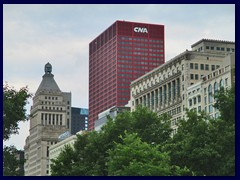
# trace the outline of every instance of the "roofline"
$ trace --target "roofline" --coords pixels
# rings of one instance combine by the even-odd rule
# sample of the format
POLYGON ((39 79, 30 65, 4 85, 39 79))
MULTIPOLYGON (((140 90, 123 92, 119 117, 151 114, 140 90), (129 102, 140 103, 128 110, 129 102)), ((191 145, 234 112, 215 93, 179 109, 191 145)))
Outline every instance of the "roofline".
POLYGON ((233 41, 220 40, 210 39, 203 39, 205 38, 202 39, 191 45, 191 49, 192 48, 198 44, 199 44, 204 41, 211 42, 225 43, 235 44, 235 42, 233 41))

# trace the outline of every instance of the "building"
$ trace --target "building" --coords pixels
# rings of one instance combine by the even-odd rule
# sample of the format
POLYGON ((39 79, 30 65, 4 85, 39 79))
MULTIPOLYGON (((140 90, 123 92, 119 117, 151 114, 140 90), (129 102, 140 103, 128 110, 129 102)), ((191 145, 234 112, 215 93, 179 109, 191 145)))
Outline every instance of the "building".
POLYGON ((94 123, 98 118, 98 114, 114 106, 118 107, 127 104, 130 98, 130 82, 162 64, 165 62, 164 53, 164 26, 162 25, 151 24, 122 21, 116 21, 89 44, 89 128, 90 130, 94 129, 94 123))
POLYGON ((49 175, 49 149, 50 145, 57 144, 59 135, 66 131, 70 130, 71 112, 71 92, 62 92, 55 81, 52 72, 52 67, 50 63, 45 64, 45 74, 41 77, 43 78, 33 98, 33 104, 30 111, 30 124, 29 135, 26 139, 24 149, 26 161, 24 164, 25 176, 44 176, 49 175))
POLYGON ((94 123, 94 130, 99 131, 100 131, 102 126, 107 122, 108 117, 113 118, 111 119, 115 119, 116 115, 125 111, 130 111, 130 107, 113 107, 108 109, 103 112, 99 113, 98 118, 94 123))
POLYGON ((71 110, 71 134, 74 135, 78 132, 82 130, 87 130, 88 128, 88 109, 84 108, 80 108, 72 107, 71 110))
POLYGON ((187 89, 187 98, 188 102, 187 107, 189 109, 193 109, 199 112, 202 110, 210 115, 211 118, 218 118, 220 114, 218 110, 219 109, 214 108, 213 106, 216 101, 214 98, 214 95, 217 94, 221 87, 225 89, 228 89, 232 87, 232 84, 235 84, 235 54, 228 54, 225 59, 222 66, 203 77, 198 83, 191 86, 187 89))
MULTIPOLYGON (((184 118, 185 114, 185 108, 188 107, 188 86, 195 90, 202 86, 198 84, 204 76, 224 67, 227 54, 234 54, 235 46, 234 42, 214 40, 207 40, 203 39, 192 46, 192 51, 187 50, 155 69, 133 81, 131 84, 131 110, 133 111, 139 105, 147 106, 149 108, 160 115, 164 113, 169 113, 172 117, 172 123, 173 133, 176 133, 177 128, 176 123, 178 119, 184 118), (232 49, 229 52, 227 48, 232 49), (224 53, 222 47, 224 47, 224 53)), ((199 89, 199 92, 196 91, 194 95, 197 98, 192 100, 194 105, 195 101, 199 101, 198 97, 201 93, 199 89)), ((198 109, 198 106, 194 107, 198 109)))
POLYGON ((81 134, 85 131, 80 131, 76 133, 74 134, 76 135, 70 135, 69 131, 67 131, 65 132, 59 136, 59 142, 56 144, 51 145, 49 148, 49 160, 50 158, 49 165, 49 173, 51 176, 51 162, 52 164, 51 160, 56 159, 64 148, 64 147, 68 145, 73 148, 74 148, 74 144, 77 139, 77 134, 81 134))

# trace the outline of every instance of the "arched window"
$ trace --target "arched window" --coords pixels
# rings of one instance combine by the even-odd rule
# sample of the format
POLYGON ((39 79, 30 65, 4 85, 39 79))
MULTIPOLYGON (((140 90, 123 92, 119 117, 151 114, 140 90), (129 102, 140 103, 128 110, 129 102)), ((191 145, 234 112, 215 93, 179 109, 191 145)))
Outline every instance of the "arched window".
POLYGON ((224 88, 224 82, 221 78, 220 82, 219 86, 221 87, 219 88, 224 88))
POLYGON ((216 81, 214 84, 214 94, 217 94, 218 90, 218 83, 216 81))
POLYGON ((189 107, 193 106, 192 105, 192 99, 189 99, 189 107))
POLYGON ((212 94, 212 87, 211 83, 208 87, 208 95, 209 103, 212 103, 213 99, 212 94))

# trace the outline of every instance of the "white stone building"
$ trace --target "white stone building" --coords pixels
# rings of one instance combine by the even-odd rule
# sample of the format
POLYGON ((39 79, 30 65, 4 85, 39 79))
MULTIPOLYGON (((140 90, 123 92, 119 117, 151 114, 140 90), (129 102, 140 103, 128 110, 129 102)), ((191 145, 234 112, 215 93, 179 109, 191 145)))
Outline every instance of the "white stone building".
MULTIPOLYGON (((142 105, 147 107, 160 115, 164 113, 169 113, 172 117, 172 123, 173 133, 176 133, 177 128, 176 124, 177 120, 185 116, 185 108, 188 107, 188 101, 187 97, 188 93, 188 87, 195 85, 192 88, 199 86, 199 82, 205 75, 210 73, 215 70, 223 67, 226 59, 226 54, 232 54, 235 50, 235 42, 203 39, 192 45, 192 51, 187 50, 170 60, 146 74, 133 81, 130 86, 131 90, 131 111, 134 111, 138 105, 142 105)), ((195 92, 199 94, 201 92, 195 92)))
POLYGON ((33 99, 33 104, 31 108, 30 115, 30 127, 29 131, 30 133, 26 140, 24 148, 25 156, 26 161, 24 165, 25 175, 28 176, 44 176, 49 175, 49 146, 58 143, 58 136, 64 132, 68 131, 70 129, 71 113, 71 93, 66 92, 62 92, 59 88, 53 77, 51 64, 47 63, 45 66, 45 73, 43 77, 42 81, 37 90, 33 99))

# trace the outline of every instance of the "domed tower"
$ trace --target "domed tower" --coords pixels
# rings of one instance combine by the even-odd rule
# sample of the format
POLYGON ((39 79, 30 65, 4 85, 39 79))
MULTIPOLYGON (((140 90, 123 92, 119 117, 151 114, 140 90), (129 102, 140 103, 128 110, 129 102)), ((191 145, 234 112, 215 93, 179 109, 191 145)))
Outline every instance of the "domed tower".
POLYGON ((24 167, 26 176, 30 175, 30 176, 34 175, 43 176, 49 175, 49 150, 50 145, 58 143, 58 136, 65 132, 70 131, 71 111, 71 92, 62 92, 54 79, 54 75, 52 73, 52 65, 48 62, 44 67, 44 75, 42 76, 42 80, 33 98, 33 104, 31 108, 30 115, 30 124, 29 135, 26 140, 25 147, 24 146, 26 161, 24 167))

